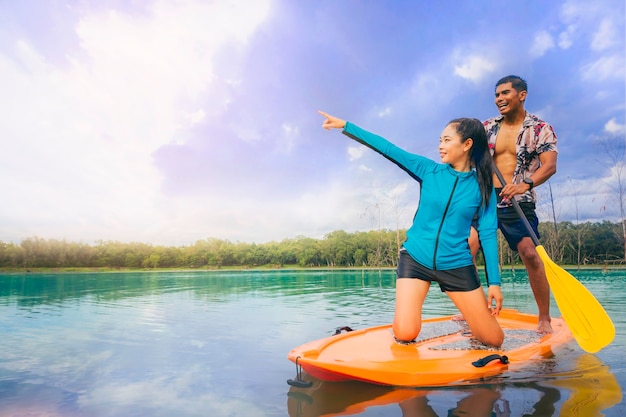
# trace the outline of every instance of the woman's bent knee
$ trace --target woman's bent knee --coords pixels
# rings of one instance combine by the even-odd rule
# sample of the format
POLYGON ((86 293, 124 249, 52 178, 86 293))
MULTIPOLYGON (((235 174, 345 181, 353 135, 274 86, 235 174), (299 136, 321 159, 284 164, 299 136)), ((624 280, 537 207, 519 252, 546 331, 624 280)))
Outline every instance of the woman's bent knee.
POLYGON ((403 341, 412 341, 418 336, 420 329, 412 326, 401 325, 395 322, 392 327, 394 337, 398 340, 403 341))
POLYGON ((504 340, 504 334, 503 332, 500 328, 499 331, 496 331, 488 335, 484 335, 483 337, 479 338, 480 341, 485 344, 490 346, 499 347, 503 344, 504 340))

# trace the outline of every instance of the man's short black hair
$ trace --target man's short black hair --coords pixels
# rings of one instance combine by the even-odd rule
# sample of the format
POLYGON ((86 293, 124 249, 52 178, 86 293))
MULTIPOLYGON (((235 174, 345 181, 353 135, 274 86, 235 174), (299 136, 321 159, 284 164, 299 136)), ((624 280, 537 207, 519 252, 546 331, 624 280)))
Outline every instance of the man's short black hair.
POLYGON ((518 92, 524 91, 528 91, 527 84, 525 80, 520 77, 516 75, 509 75, 500 79, 496 84, 496 89, 499 85, 511 82, 513 88, 518 92))

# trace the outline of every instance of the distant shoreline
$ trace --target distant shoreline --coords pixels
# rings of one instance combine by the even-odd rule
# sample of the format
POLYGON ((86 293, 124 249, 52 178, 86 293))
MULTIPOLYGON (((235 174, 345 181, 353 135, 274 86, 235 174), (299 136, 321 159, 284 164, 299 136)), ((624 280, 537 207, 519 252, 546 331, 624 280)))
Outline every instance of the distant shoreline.
MULTIPOLYGON (((283 266, 267 265, 269 266, 248 267, 236 266, 215 268, 217 267, 187 268, 125 268, 95 267, 91 268, 85 267, 64 267, 58 268, 46 267, 28 268, 0 267, 0 273, 9 274, 30 274, 34 275, 48 273, 112 273, 117 272, 121 273, 134 272, 212 272, 279 271, 315 271, 380 270, 395 270, 395 267, 303 267, 292 265, 283 266)), ((575 265, 560 265, 560 267, 568 271, 585 270, 626 270, 626 265, 586 265, 578 267, 575 265)), ((525 270, 524 265, 505 265, 501 270, 513 270, 518 271, 525 270)))

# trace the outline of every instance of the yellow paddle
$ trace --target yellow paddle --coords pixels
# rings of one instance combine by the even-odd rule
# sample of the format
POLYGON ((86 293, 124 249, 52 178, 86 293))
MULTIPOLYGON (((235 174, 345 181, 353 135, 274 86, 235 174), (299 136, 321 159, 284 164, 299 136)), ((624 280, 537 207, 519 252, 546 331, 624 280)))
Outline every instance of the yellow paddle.
MULTIPOLYGON (((525 225, 536 247, 538 253, 543 262, 549 285, 553 293, 555 300, 564 320, 581 348, 590 353, 595 353, 612 342, 615 335, 615 328, 612 321, 602 306, 589 290, 572 275, 552 261, 538 239, 517 201, 513 197, 511 201, 517 213, 525 225)), ((494 163, 493 169, 503 187, 506 183, 494 163)))

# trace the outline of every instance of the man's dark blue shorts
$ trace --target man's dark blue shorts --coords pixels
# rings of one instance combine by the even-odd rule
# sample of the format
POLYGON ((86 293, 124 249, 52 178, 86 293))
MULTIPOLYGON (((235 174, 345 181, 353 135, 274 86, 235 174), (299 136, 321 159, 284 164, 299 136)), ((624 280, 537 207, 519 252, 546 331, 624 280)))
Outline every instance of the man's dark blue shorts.
MULTIPOLYGON (((498 226, 506 240, 512 250, 517 251, 517 246, 523 237, 531 237, 531 235, 527 229, 523 221, 519 216, 514 207, 510 206, 511 207, 498 208, 498 226)), ((539 235, 538 226, 539 222, 535 212, 535 203, 522 203, 519 203, 519 205, 528 220, 532 229, 539 239, 539 235)))

